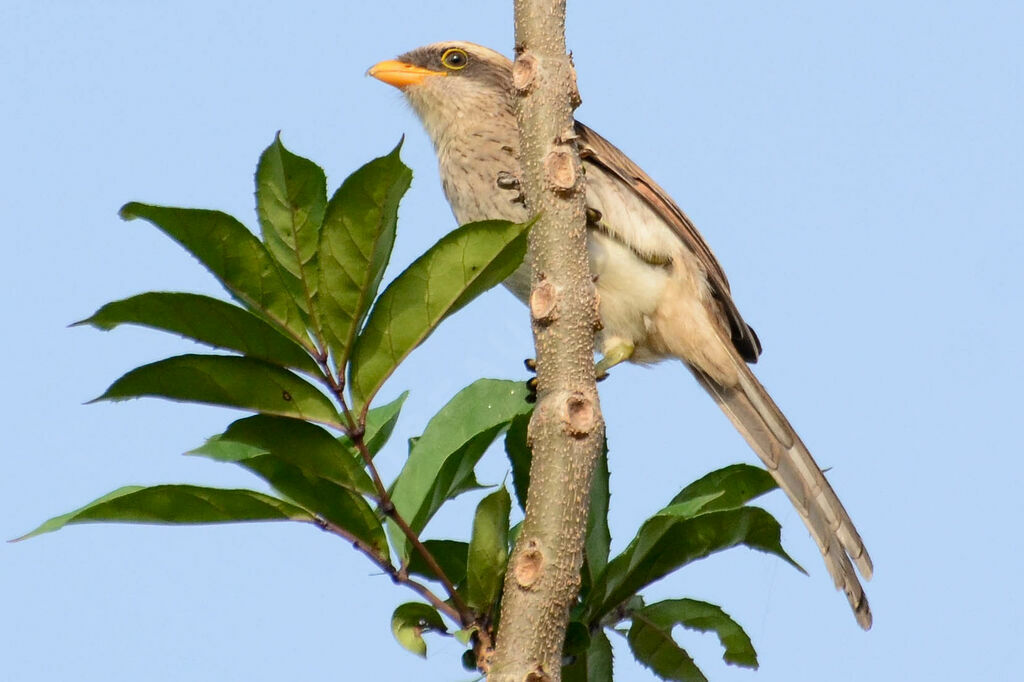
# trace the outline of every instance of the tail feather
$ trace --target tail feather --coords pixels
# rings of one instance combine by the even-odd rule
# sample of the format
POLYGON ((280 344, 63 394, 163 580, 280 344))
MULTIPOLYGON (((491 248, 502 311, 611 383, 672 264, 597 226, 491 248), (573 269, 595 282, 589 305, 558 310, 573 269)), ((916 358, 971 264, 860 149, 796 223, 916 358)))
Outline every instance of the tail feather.
POLYGON ((861 628, 870 629, 872 622, 870 607, 854 566, 854 562, 865 580, 870 580, 873 570, 871 559, 848 514, 821 470, 788 421, 744 362, 737 355, 736 362, 739 378, 737 386, 722 386, 700 371, 692 368, 697 378, 760 458, 779 485, 791 500, 822 553, 827 568, 837 587, 845 593, 861 628))

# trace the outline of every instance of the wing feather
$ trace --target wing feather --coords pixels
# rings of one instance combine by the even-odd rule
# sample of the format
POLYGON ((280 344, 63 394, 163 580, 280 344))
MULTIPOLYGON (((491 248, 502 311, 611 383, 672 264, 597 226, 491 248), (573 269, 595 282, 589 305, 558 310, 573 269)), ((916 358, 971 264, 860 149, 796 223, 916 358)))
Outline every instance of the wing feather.
POLYGON ((652 209, 674 232, 704 268, 708 282, 731 331, 732 341, 743 358, 749 362, 756 362, 761 350, 761 345, 754 330, 743 320, 732 298, 727 277, 711 250, 692 222, 666 192, 620 150, 588 127, 577 121, 576 132, 584 164, 593 166, 616 177, 647 203, 652 209))

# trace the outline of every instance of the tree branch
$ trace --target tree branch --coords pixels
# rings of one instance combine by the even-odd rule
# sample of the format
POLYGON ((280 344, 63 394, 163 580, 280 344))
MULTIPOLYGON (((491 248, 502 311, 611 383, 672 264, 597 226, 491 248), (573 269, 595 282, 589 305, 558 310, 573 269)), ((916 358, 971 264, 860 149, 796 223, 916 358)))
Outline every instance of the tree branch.
POLYGON ((523 190, 528 208, 541 218, 531 230, 529 256, 534 276, 530 306, 537 356, 538 401, 529 429, 533 457, 525 520, 506 574, 497 647, 488 671, 490 681, 559 680, 568 611, 578 595, 591 477, 600 451, 604 429, 595 383, 592 338, 599 323, 594 287, 586 252, 585 187, 571 113, 579 101, 573 69, 564 45, 565 0, 515 0, 516 61, 513 72, 520 137, 523 190))

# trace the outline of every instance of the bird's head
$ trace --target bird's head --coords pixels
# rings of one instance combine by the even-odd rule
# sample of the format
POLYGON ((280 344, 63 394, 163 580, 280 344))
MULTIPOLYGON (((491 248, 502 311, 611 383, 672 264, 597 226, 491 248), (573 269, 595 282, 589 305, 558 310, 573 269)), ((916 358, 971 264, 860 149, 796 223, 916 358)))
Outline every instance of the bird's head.
POLYGON ((369 69, 368 74, 401 90, 417 113, 435 142, 451 127, 466 117, 484 118, 510 115, 512 98, 512 63, 508 58, 490 49, 469 42, 449 41, 429 45, 412 50, 393 60, 382 61, 369 69))

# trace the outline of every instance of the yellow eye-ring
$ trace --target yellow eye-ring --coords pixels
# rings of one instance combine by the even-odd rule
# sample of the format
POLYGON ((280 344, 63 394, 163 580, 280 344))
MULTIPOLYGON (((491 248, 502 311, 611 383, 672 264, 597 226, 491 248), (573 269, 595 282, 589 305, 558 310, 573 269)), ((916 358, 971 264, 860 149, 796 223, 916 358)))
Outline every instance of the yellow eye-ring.
POLYGON ((466 67, 468 63, 468 55, 464 50, 457 48, 450 48, 444 52, 441 58, 442 64, 449 69, 454 70, 459 70, 466 67))

